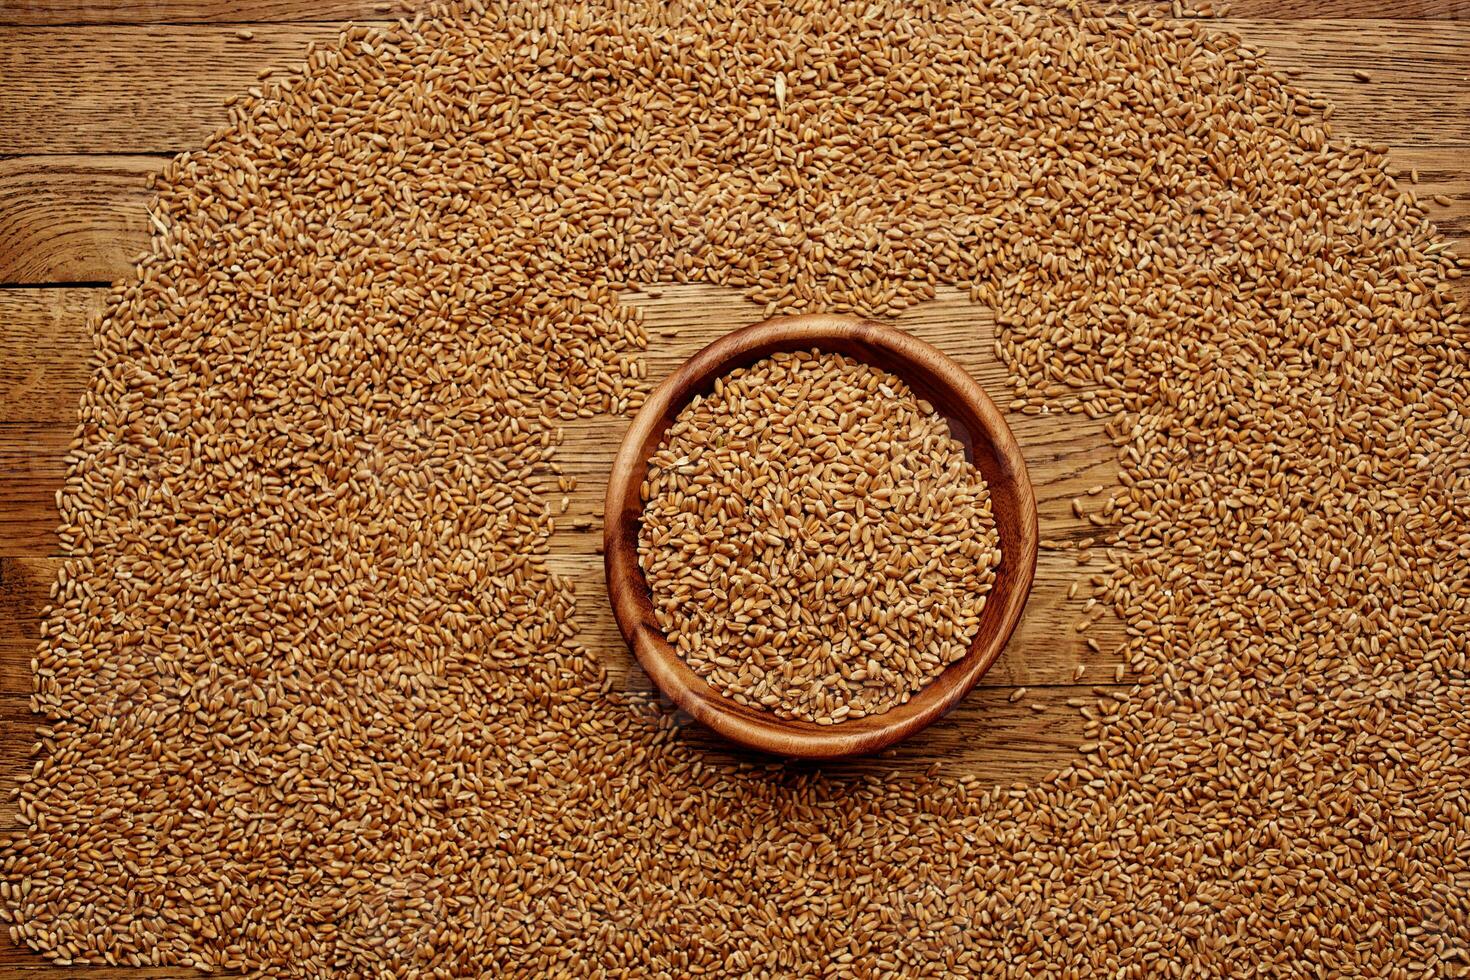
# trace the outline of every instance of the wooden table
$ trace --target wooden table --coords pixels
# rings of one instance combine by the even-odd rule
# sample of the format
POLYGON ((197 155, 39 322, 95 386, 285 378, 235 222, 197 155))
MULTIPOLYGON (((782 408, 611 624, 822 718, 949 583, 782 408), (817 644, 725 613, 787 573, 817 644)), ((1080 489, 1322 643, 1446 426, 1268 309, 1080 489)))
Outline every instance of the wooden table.
MULTIPOLYGON (((175 152, 200 145, 226 119, 225 99, 258 83, 262 71, 298 63, 308 42, 331 43, 346 21, 381 22, 412 12, 414 4, 381 0, 3 0, 0 4, 0 784, 8 791, 29 767, 35 721, 28 711, 29 664, 58 555, 55 500, 89 354, 87 319, 101 308, 109 282, 125 276, 151 234, 145 178, 175 152)), ((1086 609, 1088 582, 1105 556, 1096 546, 1087 565, 1079 563, 1078 542, 1106 531, 1072 505, 1094 514, 1107 496, 1086 496, 1089 487, 1114 485, 1114 453, 1099 424, 1079 415, 1012 416, 1038 491, 1044 547, 1027 616, 1001 660, 954 715, 887 757, 849 764, 848 768, 909 769, 930 763, 1004 782, 1032 779, 1067 764, 1081 738, 1081 716, 1065 702, 1096 684, 1112 684, 1123 627, 1109 612, 1086 609), (1097 621, 1083 634, 1074 628, 1084 615, 1097 621)), ((1447 235, 1462 238, 1470 227, 1470 0, 1244 0, 1224 22, 1314 92, 1333 99, 1338 134, 1391 145, 1394 164, 1419 173, 1417 192, 1447 235)), ((553 542, 553 564, 577 578, 583 641, 610 665, 617 684, 642 687, 606 609, 598 547, 604 475, 625 419, 593 420, 569 432, 560 459, 580 483, 553 542)), ((759 317, 759 310, 736 294, 706 287, 666 287, 634 295, 650 326, 649 378, 658 379, 711 338, 759 317)), ((1008 401, 1004 368, 994 359, 991 316, 954 291, 941 291, 934 301, 900 318, 899 323, 959 359, 1005 405, 1008 401)), ((60 968, 0 940, 0 976, 184 977, 193 971, 60 968)), ((0 814, 7 827, 17 817, 7 791, 0 814)))

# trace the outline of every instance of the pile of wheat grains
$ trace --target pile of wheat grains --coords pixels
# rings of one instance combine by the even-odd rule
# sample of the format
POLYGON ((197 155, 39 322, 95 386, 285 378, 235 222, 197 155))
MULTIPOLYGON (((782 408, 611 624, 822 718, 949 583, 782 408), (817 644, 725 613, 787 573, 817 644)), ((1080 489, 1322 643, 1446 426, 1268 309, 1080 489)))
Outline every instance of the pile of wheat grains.
POLYGON ((740 703, 825 726, 884 712, 901 704, 968 651, 1002 556, 984 479, 940 415, 894 374, 839 354, 815 350, 777 353, 723 376, 679 413, 652 457, 643 485, 639 553, 659 625, 681 658, 712 687, 740 703))
POLYGON ((35 666, 35 705, 48 716, 0 867, 12 934, 56 959, 251 968, 271 977, 529 975, 1223 975, 1443 976, 1465 966, 1470 868, 1467 563, 1470 559, 1470 334, 1452 298, 1461 270, 1379 150, 1333 136, 1317 102, 1214 27, 1071 7, 779 1, 683 7, 618 1, 472 8, 383 32, 359 27, 292 76, 240 100, 210 145, 164 166, 155 247, 106 311, 61 503, 65 560, 35 666), (1070 407, 1108 420, 1125 483, 1104 594, 1126 623, 1137 686, 1099 696, 1076 762, 1027 787, 940 776, 857 780, 719 763, 687 746, 647 702, 609 690, 595 651, 577 645, 575 596, 544 564, 561 420, 635 406, 645 337, 617 288, 671 279, 734 284, 773 309, 889 312, 955 282, 998 310, 1019 412, 1070 407))

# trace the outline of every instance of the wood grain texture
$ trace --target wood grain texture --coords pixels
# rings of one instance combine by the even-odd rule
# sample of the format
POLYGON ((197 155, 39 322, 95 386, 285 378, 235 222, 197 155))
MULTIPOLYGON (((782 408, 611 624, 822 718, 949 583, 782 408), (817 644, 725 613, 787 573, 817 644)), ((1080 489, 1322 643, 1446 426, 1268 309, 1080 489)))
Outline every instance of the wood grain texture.
MULTIPOLYGON (((151 228, 146 210, 152 195, 145 186, 146 177, 164 164, 162 157, 120 155, 63 155, 0 159, 0 282, 16 284, 63 282, 109 282, 127 275, 133 258, 148 248, 151 228)), ((1390 159, 1400 170, 1403 185, 1414 193, 1443 232, 1453 238, 1470 237, 1470 149, 1460 147, 1393 146, 1390 159), (1420 182, 1411 186, 1408 174, 1417 170, 1420 182), (1448 197, 1448 204, 1433 200, 1436 194, 1448 197)), ((73 392, 57 394, 68 411, 74 401, 73 392)))
POLYGON ((137 968, 79 965, 63 968, 52 965, 27 949, 11 946, 6 939, 6 945, 0 948, 0 980, 65 980, 72 977, 81 980, 199 980, 210 975, 182 968, 137 968))
POLYGON ((54 529, 58 521, 55 498, 64 477, 64 457, 71 435, 59 427, 18 423, 0 427, 0 551, 4 557, 29 554, 54 554, 58 546, 54 529))
POLYGON ((212 26, 5 28, 0 43, 0 154, 49 153, 127 153, 173 151, 200 146, 227 120, 225 101, 258 84, 260 71, 301 65, 308 42, 333 43, 341 33, 341 24, 257 25, 250 39, 242 39, 234 28, 212 26))
MULTIPOLYGON (((0 24, 34 26, 0 28, 0 154, 47 154, 0 162, 0 282, 112 281, 147 244, 145 174, 163 163, 157 154, 199 146, 226 118, 223 101, 257 83, 260 70, 298 65, 307 42, 335 40, 342 24, 293 22, 391 18, 418 0, 15 0, 0 7, 0 24)), ((1470 237, 1470 135, 1470 0, 1237 0, 1227 24, 1310 90, 1334 100, 1337 133, 1392 143, 1394 163, 1421 174, 1417 192, 1440 227, 1452 237, 1470 237), (1449 195, 1449 206, 1430 202, 1433 194, 1449 195), (1368 71, 1371 82, 1356 81, 1353 70, 1368 71)), ((54 500, 90 353, 86 322, 105 302, 106 289, 0 289, 0 554, 0 659, 0 790, 29 768, 34 724, 26 704, 39 617, 57 570, 54 500)), ((929 763, 1003 782, 1030 780, 1071 762, 1083 721, 1067 699, 1092 697, 1088 682, 1111 681, 1123 629, 1111 615, 1102 615, 1085 635, 1075 632, 1102 549, 1084 566, 1069 547, 1041 551, 1031 600, 1007 651, 954 713, 884 757, 825 769, 836 774, 910 770, 929 763), (1090 653, 1084 638, 1096 637, 1104 654, 1090 653), (1087 666, 1080 685, 1070 685, 1078 664, 1087 666), (1031 688, 1022 699, 1008 700, 1019 684, 1031 688)), ((655 697, 623 646, 607 607, 599 548, 602 482, 626 419, 592 420, 569 430, 561 458, 582 479, 552 543, 551 565, 577 583, 582 642, 606 664, 614 688, 634 696, 655 697)), ((1098 424, 1080 416, 1011 418, 1037 485, 1043 537, 1071 544, 1099 529, 1071 515, 1070 500, 1095 484, 1112 485, 1116 459, 1098 424)), ((649 377, 657 380, 716 333, 759 318, 754 306, 726 291, 670 288, 629 297, 646 309, 650 332, 649 377)), ((993 393, 1004 391, 1004 374, 990 350, 991 319, 956 294, 945 294, 901 319, 903 326, 953 354, 993 393)), ((192 971, 51 967, 35 954, 0 943, 0 978, 178 978, 199 976, 192 971)), ((680 734, 717 758, 736 758, 704 729, 690 725, 680 734)), ((14 821, 13 804, 0 792, 0 825, 14 821)))
MULTIPOLYGON (((227 119, 224 101, 257 84, 259 71, 300 65, 308 42, 330 43, 338 37, 341 24, 265 24, 253 28, 253 39, 243 40, 226 26, 6 28, 0 44, 0 154, 163 153, 202 145, 227 119)), ((1274 64, 1302 69, 1301 82, 1338 106, 1335 122, 1342 133, 1400 145, 1470 145, 1470 89, 1465 84, 1465 67, 1470 61, 1470 22, 1311 19, 1260 21, 1235 18, 1218 23, 1242 34, 1251 45, 1270 53, 1274 64), (1353 70, 1368 71, 1372 82, 1356 81, 1353 70)))
POLYGON ((1236 18, 1295 19, 1327 18, 1340 19, 1394 19, 1428 21, 1470 19, 1470 3, 1465 0, 1321 0, 1238 0, 1229 4, 1228 14, 1236 18))
MULTIPOLYGON (((425 5, 422 0, 17 0, 0 9, 0 25, 33 26, 141 24, 238 24, 364 20, 409 14, 425 5)), ((1306 18, 1450 20, 1470 18, 1470 0, 1281 0, 1236 0, 1228 6, 1232 16, 1250 18, 1306 18)))
POLYGON ((154 194, 146 187, 147 179, 164 161, 158 157, 118 155, 110 156, 38 156, 0 159, 0 282, 11 284, 111 281, 126 276, 136 257, 148 247, 150 226, 147 207, 154 194))

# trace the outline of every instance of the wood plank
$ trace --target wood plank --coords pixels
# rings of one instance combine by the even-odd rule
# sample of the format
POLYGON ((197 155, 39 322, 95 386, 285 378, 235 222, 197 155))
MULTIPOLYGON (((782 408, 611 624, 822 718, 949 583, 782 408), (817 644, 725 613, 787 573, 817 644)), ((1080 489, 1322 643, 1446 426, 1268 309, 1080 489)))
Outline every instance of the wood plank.
POLYGON ((56 527, 59 521, 55 497, 63 482, 65 471, 63 458, 71 436, 59 426, 42 426, 23 424, 0 427, 0 556, 57 553, 56 527))
POLYGON ((0 696, 27 696, 32 692, 31 661, 36 652, 40 637, 40 622, 62 559, 50 557, 46 558, 0 559, 0 696))
MULTIPOLYGON (((391 16, 406 16, 427 5, 421 0, 213 0, 17 0, 0 11, 0 25, 35 26, 187 23, 192 24, 247 24, 281 22, 314 22, 380 19, 391 16)), ((1234 0, 1227 11, 1234 17, 1449 20, 1470 18, 1470 0, 1281 0, 1234 0)), ((1115 4, 1111 6, 1132 6, 1141 4, 1115 4)))
POLYGON ((72 964, 66 968, 52 964, 26 947, 13 947, 6 938, 0 946, 0 980, 67 980, 72 977, 87 980, 196 980, 210 975, 201 972, 179 967, 135 968, 128 967, 72 964))
MULTIPOLYGON (((1043 688, 1074 683, 1076 665, 1085 665, 1083 680, 1112 683, 1125 635, 1121 623, 1109 613, 1101 618, 1083 635, 1072 628, 1082 615, 1090 589, 1087 579, 1098 566, 1079 566, 1069 553, 1052 551, 1040 553, 1035 583, 1024 617, 1005 653, 982 680, 982 686, 1043 688), (1085 644, 1086 637, 1096 640, 1103 651, 1094 654, 1085 644), (1080 584, 1075 598, 1068 598, 1068 590, 1074 582, 1080 584)), ((30 664, 37 650, 41 617, 62 558, 0 558, 0 693, 19 696, 31 692, 30 664)), ((606 595, 600 555, 592 554, 601 528, 585 534, 585 555, 557 554, 547 564, 573 579, 578 597, 580 640, 606 667, 615 689, 639 689, 645 684, 615 626, 606 595)))
POLYGON ((1311 94, 1329 99, 1335 110, 1331 121, 1335 135, 1399 145, 1470 144, 1470 23, 1436 24, 1387 21, 1326 20, 1322 19, 1261 21, 1230 19, 1217 22, 1266 55, 1269 65, 1299 70, 1294 82, 1311 94), (1360 80, 1354 72, 1367 72, 1369 81, 1360 80))
POLYGON ((110 281, 127 276, 136 257, 148 247, 151 227, 146 207, 154 195, 146 186, 147 178, 166 161, 159 157, 119 156, 40 156, 0 159, 0 283, 91 282, 110 281))
MULTIPOLYGON (((251 41, 225 26, 8 28, 0 45, 0 154, 171 152, 200 145, 227 119, 223 101, 258 83, 258 71, 300 64, 307 42, 330 43, 339 35, 339 24, 268 24, 256 27, 251 41)), ((1470 144, 1470 91, 1463 82, 1470 59, 1470 22, 1312 19, 1266 22, 1232 19, 1219 22, 1269 53, 1277 66, 1301 68, 1303 85, 1336 103, 1338 131, 1365 139, 1424 146, 1470 144), (1370 72, 1374 81, 1362 84, 1351 76, 1354 69, 1370 72)))
POLYGON ((87 361, 92 349, 89 321, 102 312, 109 291, 104 288, 35 288, 27 289, 0 289, 0 423, 60 423, 69 425, 75 420, 80 396, 88 377, 87 361))
MULTIPOLYGON (((0 556, 52 554, 57 548, 55 494, 64 479, 64 457, 74 432, 75 412, 87 375, 80 353, 88 349, 84 303, 98 304, 97 289, 71 299, 72 311, 48 315, 36 308, 50 293, 61 294, 72 290, 0 290, 0 304, 17 293, 32 311, 30 317, 11 315, 0 305, 0 350, 12 352, 13 367, 0 377, 0 403, 13 418, 0 425, 0 556), (45 397, 30 398, 37 378, 48 378, 45 397)), ((1071 500, 1097 485, 1113 485, 1116 471, 1115 452, 1101 433, 1101 423, 1082 416, 1012 416, 1010 421, 1032 470, 1045 537, 1073 540, 1098 535, 1099 528, 1071 515, 1071 500)), ((657 380, 722 333, 760 318, 759 309, 734 290, 695 285, 663 288, 657 295, 629 293, 628 300, 644 309, 651 341, 647 358, 649 377, 657 380)), ((896 318, 900 325, 952 355, 1005 406, 1010 388, 1006 369, 994 355, 993 317, 956 290, 946 289, 933 300, 896 318)), ((568 522, 598 515, 604 478, 627 420, 601 417, 569 427, 560 459, 567 473, 578 478, 579 487, 568 522)))
POLYGON ((1320 0, 1237 0, 1228 4, 1227 15, 1237 18, 1311 19, 1316 18, 1349 19, 1392 19, 1429 21, 1470 19, 1470 3, 1465 0, 1320 0))
POLYGON ((260 83, 257 74, 265 68, 282 69, 302 63, 308 42, 333 43, 341 33, 341 24, 259 25, 247 41, 232 28, 207 26, 7 28, 0 43, 0 154, 176 151, 202 145, 227 120, 225 101, 260 83))
POLYGON ((50 964, 44 958, 28 949, 11 946, 0 947, 0 964, 5 964, 0 971, 0 980, 63 980, 74 977, 90 980, 196 980, 209 974, 182 968, 139 968, 81 965, 62 967, 50 964))
POLYGON ((5 966, 0 972, 0 980, 63 980, 74 977, 90 980, 197 980, 210 975, 180 967, 140 968, 82 965, 63 967, 50 964, 41 956, 28 950, 8 945, 0 948, 0 962, 5 966))
MULTIPOLYGON (((146 176, 162 167, 164 159, 149 156, 75 155, 0 158, 0 283, 110 282, 128 275, 134 258, 149 247, 150 227, 146 210, 151 194, 145 186, 146 176)), ((1404 186, 1414 193, 1446 236, 1470 238, 1470 151, 1463 147, 1394 146, 1390 157, 1403 176, 1404 186), (1418 170, 1420 184, 1408 184, 1409 170, 1418 170), (1432 200, 1436 194, 1449 197, 1448 205, 1432 200)), ((26 330, 25 319, 36 314, 13 311, 5 296, 0 295, 0 317, 20 316, 16 330, 26 330)), ((0 422, 13 420, 11 405, 0 405, 0 422)), ((73 392, 57 393, 68 405, 75 400, 73 392)))

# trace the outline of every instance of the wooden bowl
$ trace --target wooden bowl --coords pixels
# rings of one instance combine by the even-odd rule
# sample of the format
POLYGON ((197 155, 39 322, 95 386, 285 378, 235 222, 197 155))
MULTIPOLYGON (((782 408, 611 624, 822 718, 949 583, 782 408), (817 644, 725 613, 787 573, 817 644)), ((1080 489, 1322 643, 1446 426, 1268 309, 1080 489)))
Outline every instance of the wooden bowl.
POLYGON ((1032 585, 1038 546, 1038 522, 1034 495, 1021 452, 1000 411, 964 370, 935 348, 893 327, 849 316, 809 315, 773 319, 730 333, 695 354, 657 388, 634 419, 613 463, 605 505, 605 570, 612 607, 621 632, 654 683, 692 717, 739 745, 780 755, 804 758, 831 758, 875 752, 917 732, 948 712, 994 663, 1015 628, 1032 585), (678 413, 696 396, 710 392, 716 378, 776 352, 815 349, 841 353, 893 373, 935 406, 987 481, 1003 557, 969 651, 904 703, 886 712, 828 726, 792 719, 740 704, 714 690, 683 661, 659 628, 637 552, 642 508, 640 489, 650 458, 678 413))

